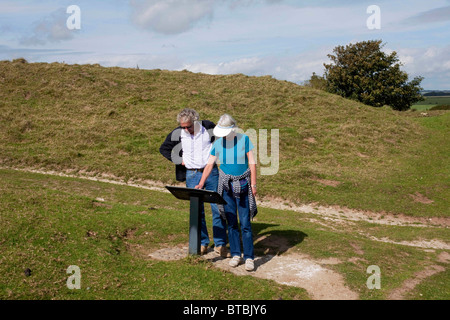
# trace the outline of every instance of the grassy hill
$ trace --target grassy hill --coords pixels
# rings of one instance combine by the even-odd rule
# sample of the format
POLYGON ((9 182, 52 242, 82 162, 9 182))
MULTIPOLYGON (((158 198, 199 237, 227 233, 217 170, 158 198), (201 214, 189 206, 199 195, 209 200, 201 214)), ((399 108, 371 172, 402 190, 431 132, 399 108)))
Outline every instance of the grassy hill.
MULTIPOLYGON (((302 257, 297 260, 285 260, 287 265, 298 264, 305 269, 297 275, 290 269, 280 269, 280 259, 271 270, 274 275, 296 277, 309 281, 307 276, 319 267, 342 275, 342 283, 326 279, 314 282, 316 288, 306 289, 280 283, 245 272, 243 277, 217 268, 214 261, 195 257, 186 257, 164 262, 148 255, 156 250, 188 246, 189 201, 174 200, 172 194, 138 188, 94 181, 10 170, 0 169, 0 288, 0 300, 92 300, 113 299, 148 300, 186 300, 187 306, 194 300, 267 300, 314 299, 312 292, 329 283, 328 291, 335 292, 336 287, 346 286, 358 295, 360 300, 391 299, 393 293, 402 291, 405 299, 448 300, 450 296, 450 285, 448 268, 449 250, 438 247, 448 239, 448 229, 444 226, 419 227, 414 225, 396 226, 365 222, 327 219, 314 213, 277 210, 261 207, 257 217, 252 223, 256 256, 265 258, 269 262, 260 264, 258 270, 269 268, 271 256, 284 257, 302 257), (381 288, 373 291, 366 286, 369 275, 366 271, 369 265, 377 265, 381 270, 381 288), (67 289, 68 268, 73 264, 81 269, 81 290, 67 289), (315 262, 313 266, 304 265, 306 261, 315 262)), ((211 214, 206 214, 207 225, 211 226, 211 214)))
POLYGON ((447 161, 450 147, 448 140, 450 117, 446 111, 431 113, 429 118, 419 114, 394 112, 389 108, 374 108, 327 93, 269 77, 252 77, 241 75, 218 76, 160 70, 144 70, 102 67, 98 65, 70 65, 55 63, 28 63, 22 59, 0 62, 0 167, 37 167, 60 171, 85 172, 92 174, 107 174, 128 179, 149 179, 173 184, 175 176, 173 166, 159 154, 158 148, 167 134, 177 126, 176 115, 184 107, 196 108, 202 118, 217 122, 220 115, 226 112, 234 116, 242 129, 279 129, 280 135, 279 171, 275 175, 259 177, 259 196, 280 198, 297 203, 313 203, 420 216, 448 216, 448 179, 450 171, 447 161))
MULTIPOLYGON (((97 65, 32 64, 20 59, 0 62, 0 272, 0 299, 176 299, 187 300, 206 299, 227 300, 314 299, 311 288, 289 286, 264 278, 237 275, 217 269, 213 262, 194 257, 171 261, 161 261, 148 255, 156 250, 185 246, 188 240, 188 202, 175 199, 168 193, 81 179, 24 172, 5 168, 39 168, 83 175, 107 175, 111 179, 155 180, 174 184, 174 166, 160 155, 158 149, 164 138, 176 125, 176 116, 182 107, 196 108, 203 118, 216 121, 224 111, 234 115, 243 129, 280 129, 280 167, 276 175, 258 177, 259 193, 264 199, 281 198, 291 202, 324 204, 426 217, 448 217, 449 137, 450 112, 446 111, 428 111, 426 117, 417 112, 396 112, 387 107, 378 109, 323 92, 267 77, 249 77, 242 75, 218 76, 169 71, 104 68, 97 65), (82 273, 81 290, 67 289, 67 267, 77 265, 82 273)), ((278 210, 261 206, 257 218, 252 222, 256 255, 267 258, 271 255, 291 257, 298 255, 342 276, 342 282, 362 299, 393 299, 399 296, 408 299, 449 300, 448 228, 446 223, 417 224, 413 222, 396 225, 375 221, 336 219, 311 211, 278 210), (367 287, 369 265, 379 266, 382 276, 380 289, 372 290, 367 287)), ((207 224, 211 226, 211 214, 206 214, 207 224)))

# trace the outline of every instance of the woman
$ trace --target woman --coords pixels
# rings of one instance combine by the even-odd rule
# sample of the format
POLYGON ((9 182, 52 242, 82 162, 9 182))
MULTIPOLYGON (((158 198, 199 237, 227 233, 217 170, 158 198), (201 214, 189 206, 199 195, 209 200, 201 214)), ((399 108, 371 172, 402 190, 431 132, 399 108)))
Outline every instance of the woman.
POLYGON ((210 156, 199 183, 195 188, 202 189, 216 161, 220 163, 218 191, 227 203, 226 205, 218 205, 220 214, 226 217, 228 224, 228 235, 230 246, 231 255, 230 266, 235 267, 242 263, 241 252, 241 247, 238 224, 238 214, 241 227, 243 246, 243 253, 246 271, 254 271, 254 253, 251 220, 257 213, 255 197, 257 193, 256 186, 256 164, 252 150, 254 147, 248 136, 237 132, 236 121, 228 114, 222 115, 214 129, 214 134, 217 138, 211 149, 210 156))

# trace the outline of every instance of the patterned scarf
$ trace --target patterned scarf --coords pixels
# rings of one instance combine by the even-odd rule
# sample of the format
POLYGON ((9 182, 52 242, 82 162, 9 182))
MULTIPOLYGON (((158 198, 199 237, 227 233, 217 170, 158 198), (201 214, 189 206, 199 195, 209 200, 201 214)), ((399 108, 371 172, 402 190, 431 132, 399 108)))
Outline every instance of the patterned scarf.
MULTIPOLYGON (((256 216, 257 212, 256 200, 253 195, 250 185, 251 185, 250 178, 251 175, 249 167, 242 175, 236 176, 226 174, 221 170, 219 168, 219 175, 218 192, 222 197, 223 193, 223 190, 229 191, 229 183, 231 180, 232 186, 232 190, 234 198, 239 198, 241 193, 241 184, 239 180, 246 179, 248 184, 248 195, 250 211, 250 216, 252 220, 256 216)), ((222 218, 226 219, 224 205, 218 204, 218 208, 222 218)))

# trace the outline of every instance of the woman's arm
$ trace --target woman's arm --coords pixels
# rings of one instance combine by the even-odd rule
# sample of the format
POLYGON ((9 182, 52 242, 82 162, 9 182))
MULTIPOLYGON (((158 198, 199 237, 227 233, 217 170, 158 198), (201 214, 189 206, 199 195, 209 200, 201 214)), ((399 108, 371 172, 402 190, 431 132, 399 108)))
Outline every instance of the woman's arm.
POLYGON ((199 184, 194 187, 197 189, 203 189, 204 185, 212 170, 217 157, 210 154, 207 165, 205 167, 200 181, 199 184))
POLYGON ((256 163, 252 151, 249 151, 247 154, 249 164, 251 175, 251 186, 253 195, 256 197, 257 192, 256 181, 256 163))

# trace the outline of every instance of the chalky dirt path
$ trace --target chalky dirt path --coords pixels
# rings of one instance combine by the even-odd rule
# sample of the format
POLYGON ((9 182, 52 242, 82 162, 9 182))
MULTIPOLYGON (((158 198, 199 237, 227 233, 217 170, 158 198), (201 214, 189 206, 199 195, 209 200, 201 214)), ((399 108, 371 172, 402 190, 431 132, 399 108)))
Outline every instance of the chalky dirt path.
MULTIPOLYGON (((358 300, 358 294, 352 291, 345 285, 343 277, 339 274, 325 267, 328 264, 334 264, 340 262, 332 259, 328 261, 315 261, 305 255, 287 252, 282 255, 266 255, 255 258, 255 271, 249 272, 244 269, 244 265, 242 264, 235 268, 230 267, 228 263, 230 259, 220 257, 210 249, 208 253, 202 257, 213 263, 214 266, 240 276, 245 275, 249 275, 265 279, 273 280, 281 284, 298 287, 306 289, 313 300, 358 300)), ((165 261, 182 259, 185 258, 188 251, 188 246, 161 249, 149 254, 151 258, 165 261)))
MULTIPOLYGON (((255 258, 255 271, 247 272, 242 264, 234 269, 228 266, 229 259, 220 258, 211 250, 203 257, 211 262, 215 267, 226 270, 237 275, 250 275, 261 278, 270 279, 282 284, 304 288, 314 300, 354 300, 359 298, 358 294, 347 287, 342 276, 326 266, 345 262, 337 259, 315 260, 308 256, 288 250, 280 255, 267 254, 255 258)), ((265 199, 264 201, 258 200, 258 206, 276 209, 307 213, 318 216, 321 220, 314 220, 320 224, 325 222, 330 225, 352 224, 358 221, 362 221, 384 225, 449 228, 450 224, 450 219, 444 218, 415 218, 399 215, 391 215, 384 213, 377 213, 334 207, 327 207, 311 205, 303 205, 297 206, 280 199, 265 199)), ((100 175, 77 171, 75 175, 72 171, 60 172, 28 168, 2 168, 35 173, 83 179, 135 187, 162 192, 168 192, 162 183, 147 180, 143 181, 126 181, 114 176, 104 174, 100 175)), ((392 293, 388 299, 401 299, 419 283, 427 277, 444 270, 439 266, 431 266, 415 277, 405 282, 404 286, 392 293)), ((187 244, 183 246, 164 248, 146 254, 149 258, 168 261, 184 259, 187 255, 188 249, 187 244)), ((380 239, 361 233, 360 234, 374 241, 387 242, 433 250, 437 249, 450 250, 450 244, 439 240, 425 241, 395 242, 385 238, 380 239)), ((446 252, 441 262, 449 263, 450 259, 446 252)), ((255 242, 262 241, 256 238, 255 242)))

